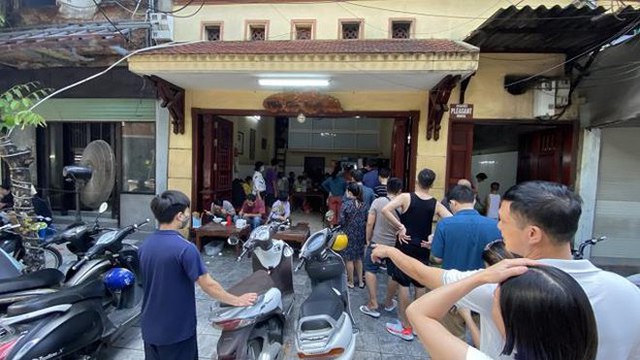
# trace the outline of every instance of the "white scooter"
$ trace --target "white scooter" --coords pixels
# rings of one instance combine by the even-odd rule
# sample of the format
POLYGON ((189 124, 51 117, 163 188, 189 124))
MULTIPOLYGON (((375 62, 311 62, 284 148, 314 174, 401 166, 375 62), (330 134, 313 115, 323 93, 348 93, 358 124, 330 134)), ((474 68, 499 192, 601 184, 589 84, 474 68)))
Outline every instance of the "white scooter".
MULTIPOLYGON (((217 345, 217 359, 234 360, 265 360, 282 359, 283 351, 285 318, 291 310, 294 300, 292 267, 293 249, 283 241, 271 238, 275 233, 288 225, 278 222, 274 222, 270 224, 259 226, 251 232, 249 239, 243 244, 243 252, 236 260, 240 261, 247 253, 251 252, 253 273, 227 291, 232 294, 239 295, 250 292, 258 293, 258 298, 253 306, 245 307, 235 307, 217 302, 212 309, 212 321, 214 326, 223 331, 217 345)), ((239 240, 231 237, 228 244, 237 245, 239 240)))
POLYGON ((340 239, 341 245, 337 245, 339 236, 347 236, 338 234, 339 227, 331 229, 326 228, 311 235, 300 251, 301 261, 295 270, 299 270, 304 265, 311 282, 312 292, 301 306, 299 318, 296 325, 296 334, 295 341, 298 358, 329 359, 352 359, 354 355, 357 332, 351 311, 346 279, 345 264, 341 256, 337 252, 346 246, 346 238, 340 239))

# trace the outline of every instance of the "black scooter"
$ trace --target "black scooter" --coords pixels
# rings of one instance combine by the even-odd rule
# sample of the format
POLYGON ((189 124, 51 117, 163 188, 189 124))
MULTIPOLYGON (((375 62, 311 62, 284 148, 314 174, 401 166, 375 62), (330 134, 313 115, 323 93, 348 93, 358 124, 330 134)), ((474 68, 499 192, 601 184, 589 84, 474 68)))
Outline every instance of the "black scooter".
MULTIPOLYGON (((67 271, 66 275, 57 269, 49 268, 25 274, 21 274, 19 267, 12 260, 10 255, 0 252, 0 313, 5 313, 8 306, 16 302, 25 300, 46 294, 57 292, 61 286, 72 286, 77 285, 87 278, 76 275, 79 271, 67 271)), ((93 224, 87 224, 68 229, 47 240, 43 245, 49 247, 66 243, 69 250, 76 255, 78 262, 95 243, 95 237, 100 233, 111 229, 101 227, 97 216, 93 224)), ((101 214, 106 210, 106 202, 100 209, 101 214)), ((11 227, 13 225, 4 225, 1 229, 7 226, 11 227)))
MULTIPOLYGON (((218 359, 231 360, 270 360, 282 358, 283 333, 285 324, 285 317, 290 311, 294 302, 292 265, 293 249, 283 241, 272 238, 276 231, 285 225, 279 222, 275 222, 268 225, 262 225, 253 230, 248 240, 243 244, 243 252, 236 260, 240 261, 246 253, 251 253, 253 273, 227 291, 237 296, 249 292, 258 293, 258 298, 253 306, 245 307, 235 307, 219 303, 212 308, 212 321, 214 326, 221 329, 222 333, 217 345, 218 359)), ((230 239, 229 243, 233 245, 238 243, 238 239, 230 239)))
POLYGON ((131 225, 118 230, 104 233, 79 261, 70 268, 68 284, 76 284, 56 292, 13 304, 8 307, 6 317, 0 319, 0 360, 55 359, 72 355, 83 355, 87 358, 95 358, 103 345, 113 342, 120 334, 139 319, 141 308, 142 288, 137 247, 121 243, 126 237, 147 222, 131 225), (134 274, 135 280, 118 288, 105 286, 102 277, 113 268, 126 268, 134 274))

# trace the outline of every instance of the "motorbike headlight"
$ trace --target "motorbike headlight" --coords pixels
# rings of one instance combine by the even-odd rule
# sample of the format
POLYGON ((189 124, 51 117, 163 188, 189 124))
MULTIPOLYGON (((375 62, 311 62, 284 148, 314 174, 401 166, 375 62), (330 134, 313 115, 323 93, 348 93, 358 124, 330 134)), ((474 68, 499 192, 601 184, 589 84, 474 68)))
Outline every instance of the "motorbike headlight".
POLYGON ((265 226, 261 226, 261 227, 256 228, 252 233, 250 237, 254 240, 259 241, 268 241, 270 238, 270 234, 269 227, 265 226))

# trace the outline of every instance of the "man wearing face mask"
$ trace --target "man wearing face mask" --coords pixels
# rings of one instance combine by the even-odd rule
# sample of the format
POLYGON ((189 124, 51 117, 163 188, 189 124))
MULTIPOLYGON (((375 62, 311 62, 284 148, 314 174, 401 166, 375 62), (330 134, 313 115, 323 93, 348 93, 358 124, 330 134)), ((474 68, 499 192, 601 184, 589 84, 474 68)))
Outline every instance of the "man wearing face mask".
POLYGON ((151 209, 159 225, 158 230, 146 238, 139 250, 144 292, 141 326, 146 360, 187 360, 198 359, 196 331, 195 281, 203 291, 218 301, 235 306, 248 306, 253 304, 258 296, 254 293, 235 296, 227 292, 209 275, 195 246, 180 235, 178 231, 188 225, 190 218, 190 200, 183 192, 169 190, 155 197, 151 203, 151 209))

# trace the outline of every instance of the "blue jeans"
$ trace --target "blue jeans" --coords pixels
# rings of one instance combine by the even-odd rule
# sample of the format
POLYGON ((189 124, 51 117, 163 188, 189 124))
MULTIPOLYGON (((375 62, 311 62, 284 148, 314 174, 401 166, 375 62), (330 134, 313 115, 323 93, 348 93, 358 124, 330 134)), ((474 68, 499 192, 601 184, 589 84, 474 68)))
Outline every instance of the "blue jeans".
POLYGON ((258 216, 252 216, 250 217, 246 217, 246 218, 251 225, 251 228, 252 230, 261 225, 262 221, 262 218, 258 216))

